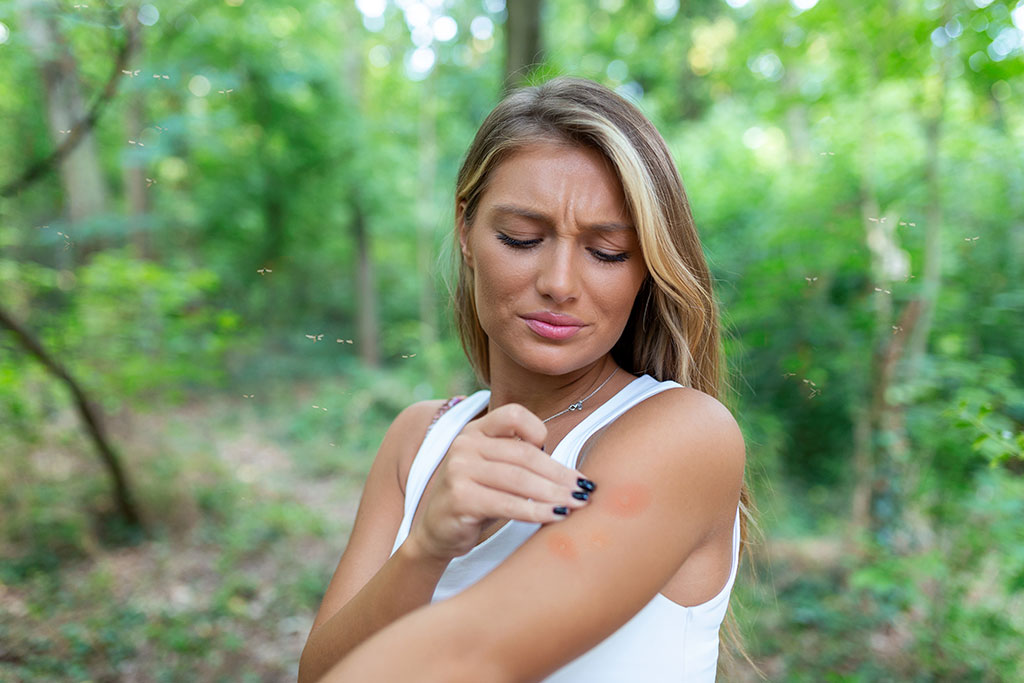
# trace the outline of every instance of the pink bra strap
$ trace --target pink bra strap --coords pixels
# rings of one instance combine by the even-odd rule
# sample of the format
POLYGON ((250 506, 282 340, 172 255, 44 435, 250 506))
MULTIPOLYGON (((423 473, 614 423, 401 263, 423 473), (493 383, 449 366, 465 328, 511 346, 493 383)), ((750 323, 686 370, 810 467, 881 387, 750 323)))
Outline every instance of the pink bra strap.
POLYGON ((447 411, 466 398, 466 396, 455 396, 446 401, 435 415, 428 427, 428 431, 447 411))

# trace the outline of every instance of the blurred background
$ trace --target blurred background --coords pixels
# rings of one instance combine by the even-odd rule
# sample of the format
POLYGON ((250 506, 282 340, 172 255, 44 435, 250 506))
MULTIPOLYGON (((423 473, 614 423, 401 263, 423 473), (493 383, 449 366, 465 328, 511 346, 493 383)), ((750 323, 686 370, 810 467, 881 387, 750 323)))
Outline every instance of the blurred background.
POLYGON ((717 284, 731 372, 727 401, 744 429, 760 532, 732 600, 746 650, 724 679, 790 681, 1024 681, 1024 3, 1013 0, 508 0, 85 0, 0 0, 0 679, 7 681, 290 681, 319 600, 346 541, 363 480, 385 428, 409 401, 469 392, 476 388, 452 331, 448 299, 455 172, 476 128, 509 85, 565 73, 595 79, 635 102, 663 132, 681 170, 717 284))

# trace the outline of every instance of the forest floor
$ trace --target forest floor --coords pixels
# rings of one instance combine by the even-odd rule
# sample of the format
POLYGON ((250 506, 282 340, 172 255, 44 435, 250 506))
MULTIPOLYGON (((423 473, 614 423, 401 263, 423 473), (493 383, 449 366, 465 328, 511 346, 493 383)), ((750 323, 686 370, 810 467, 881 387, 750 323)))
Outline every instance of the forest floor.
MULTIPOLYGON (((134 414, 110 421, 110 428, 136 484, 136 493, 154 536, 132 545, 101 544, 86 528, 67 526, 85 536, 57 550, 56 568, 37 555, 53 552, 52 546, 28 548, 38 568, 7 560, 32 544, 0 541, 0 649, 0 681, 82 680, 139 682, 160 681, 295 681, 301 651, 321 596, 340 555, 357 508, 361 482, 370 461, 360 456, 324 477, 323 443, 317 467, 309 467, 299 449, 282 446, 281 420, 270 420, 242 400, 218 398, 187 405, 162 414, 134 414)), ((98 488, 105 488, 87 443, 67 435, 64 415, 25 457, 28 465, 19 475, 28 486, 36 474, 65 484, 88 479, 98 488)), ((298 401, 309 398, 299 389, 298 401)))

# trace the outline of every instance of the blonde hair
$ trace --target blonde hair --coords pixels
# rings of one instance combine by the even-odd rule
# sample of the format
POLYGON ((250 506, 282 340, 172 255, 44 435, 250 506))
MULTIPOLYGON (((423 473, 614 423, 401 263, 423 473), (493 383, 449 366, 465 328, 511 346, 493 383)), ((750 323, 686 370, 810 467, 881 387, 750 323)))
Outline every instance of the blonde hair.
MULTIPOLYGON (((522 88, 507 95, 485 119, 472 142, 457 176, 455 202, 467 226, 472 226, 480 200, 496 167, 518 151, 534 143, 549 141, 596 149, 608 160, 618 176, 649 272, 637 295, 627 325, 611 352, 616 363, 633 374, 649 374, 659 381, 672 380, 719 398, 723 378, 719 321, 709 271, 679 173, 661 135, 636 107, 606 87, 583 79, 560 77, 536 86, 522 88)), ((471 366, 484 384, 489 384, 488 340, 477 316, 471 271, 456 243, 458 263, 454 302, 457 331, 471 366)), ((753 507, 745 484, 741 491, 741 545, 746 546, 748 521, 753 507)), ((732 623, 725 623, 726 640, 742 652, 732 623)))

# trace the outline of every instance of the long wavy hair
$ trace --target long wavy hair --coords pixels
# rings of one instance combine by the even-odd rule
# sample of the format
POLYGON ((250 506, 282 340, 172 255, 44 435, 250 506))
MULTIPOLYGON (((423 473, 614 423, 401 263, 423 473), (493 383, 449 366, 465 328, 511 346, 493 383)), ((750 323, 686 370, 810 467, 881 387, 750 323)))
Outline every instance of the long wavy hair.
MULTIPOLYGON (((636 107, 612 91, 596 83, 578 78, 559 77, 539 85, 521 88, 507 95, 482 123, 459 170, 455 193, 456 208, 464 203, 463 218, 471 229, 479 203, 496 168, 518 150, 545 140, 599 150, 610 163, 622 185, 629 214, 636 229, 642 253, 649 271, 636 297, 627 325, 612 351, 613 359, 632 374, 649 374, 659 381, 673 380, 718 398, 724 381, 719 324, 710 275, 680 175, 661 135, 636 107)), ((490 382, 488 340, 477 315, 472 273, 459 248, 456 229, 457 277, 454 294, 455 322, 463 348, 476 374, 485 385, 490 382)), ((745 547, 751 499, 745 484, 741 492, 742 525, 741 536, 745 547)), ((729 642, 742 651, 732 623, 725 624, 729 642)))

